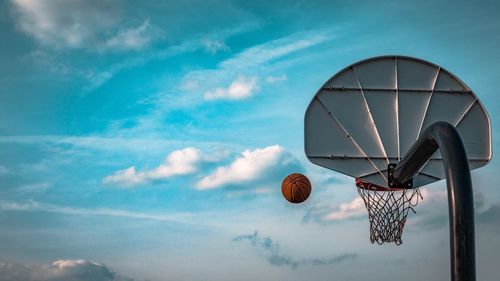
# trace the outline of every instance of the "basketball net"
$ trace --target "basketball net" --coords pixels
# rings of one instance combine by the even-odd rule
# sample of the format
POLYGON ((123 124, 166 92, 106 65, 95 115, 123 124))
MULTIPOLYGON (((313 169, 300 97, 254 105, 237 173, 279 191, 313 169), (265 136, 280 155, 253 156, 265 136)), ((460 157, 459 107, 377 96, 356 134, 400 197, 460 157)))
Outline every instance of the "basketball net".
POLYGON ((359 195, 361 196, 368 211, 370 226, 370 241, 380 245, 386 242, 393 242, 397 245, 401 245, 402 241, 401 237, 409 210, 415 213, 414 208, 418 203, 423 198, 418 188, 412 189, 386 188, 362 181, 357 177, 356 184, 359 195))

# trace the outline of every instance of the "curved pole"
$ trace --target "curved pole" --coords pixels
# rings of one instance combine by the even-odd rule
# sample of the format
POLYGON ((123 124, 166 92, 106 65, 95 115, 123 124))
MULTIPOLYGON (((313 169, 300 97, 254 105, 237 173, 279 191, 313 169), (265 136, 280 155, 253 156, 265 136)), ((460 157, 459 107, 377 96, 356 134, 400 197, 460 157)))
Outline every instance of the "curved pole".
POLYGON ((449 206, 451 266, 451 281, 476 281, 475 264, 474 212, 472 184, 466 152, 462 141, 457 131, 451 124, 444 122, 436 122, 422 133, 420 137, 394 169, 392 178, 395 183, 407 183, 439 148, 442 156, 447 183, 448 202, 449 206))

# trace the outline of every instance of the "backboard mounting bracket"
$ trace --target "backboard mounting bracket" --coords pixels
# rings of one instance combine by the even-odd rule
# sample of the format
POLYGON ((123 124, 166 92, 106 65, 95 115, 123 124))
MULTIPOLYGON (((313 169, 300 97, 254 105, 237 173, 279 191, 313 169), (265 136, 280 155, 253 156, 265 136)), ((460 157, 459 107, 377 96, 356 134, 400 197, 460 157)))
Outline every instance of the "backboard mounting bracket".
POLYGON ((393 163, 389 163, 391 164, 388 164, 388 184, 390 188, 413 189, 413 178, 411 178, 406 182, 402 184, 395 182, 393 178, 393 174, 395 167, 396 169, 397 164, 393 163))

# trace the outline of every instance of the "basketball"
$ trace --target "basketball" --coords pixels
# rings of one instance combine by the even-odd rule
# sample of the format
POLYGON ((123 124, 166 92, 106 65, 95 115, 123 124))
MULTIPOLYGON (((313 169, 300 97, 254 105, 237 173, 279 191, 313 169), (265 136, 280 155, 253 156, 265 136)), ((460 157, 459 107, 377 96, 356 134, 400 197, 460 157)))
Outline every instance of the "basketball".
POLYGON ((305 201, 310 196, 311 190, 311 184, 308 178, 300 173, 294 173, 289 175, 283 180, 281 188, 282 193, 286 200, 292 203, 301 203, 305 201))

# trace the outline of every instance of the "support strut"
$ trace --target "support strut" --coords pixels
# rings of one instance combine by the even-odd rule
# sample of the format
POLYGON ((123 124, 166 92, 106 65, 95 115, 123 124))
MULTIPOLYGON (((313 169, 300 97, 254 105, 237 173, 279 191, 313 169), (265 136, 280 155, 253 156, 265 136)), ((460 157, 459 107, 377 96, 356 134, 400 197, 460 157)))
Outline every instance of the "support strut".
POLYGON ((475 262, 475 244, 473 192, 467 155, 462 141, 457 131, 451 124, 444 122, 437 122, 424 131, 416 142, 397 165, 392 174, 392 180, 397 184, 402 184, 410 181, 419 170, 439 148, 444 164, 444 169, 446 178, 449 209, 451 281, 476 281, 475 262))

